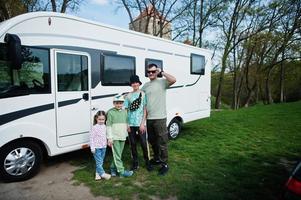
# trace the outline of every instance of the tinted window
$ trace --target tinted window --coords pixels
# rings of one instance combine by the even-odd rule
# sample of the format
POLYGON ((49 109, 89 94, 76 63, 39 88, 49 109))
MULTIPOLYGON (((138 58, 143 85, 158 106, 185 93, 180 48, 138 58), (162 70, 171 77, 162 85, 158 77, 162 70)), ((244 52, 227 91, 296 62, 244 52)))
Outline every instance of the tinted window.
POLYGON ((99 51, 100 50, 94 50, 89 52, 90 56, 91 54, 91 71, 92 77, 91 75, 92 88, 94 88, 98 85, 101 80, 101 63, 103 63, 104 54, 117 54, 116 52, 103 50, 99 51), (98 55, 102 54, 101 55, 101 56, 98 55))
POLYGON ((9 59, 8 60, 7 46, 4 44, 0 44, 0 91, 1 93, 8 89, 9 87, 13 85, 12 82, 13 82, 12 77, 11 63, 9 59))
POLYGON ((101 72, 100 62, 99 53, 100 55, 99 51, 95 50, 90 50, 92 51, 87 51, 91 56, 91 87, 94 88, 98 85, 101 80, 100 76, 101 72))
POLYGON ((58 91, 87 91, 88 89, 88 60, 87 56, 61 53, 57 53, 57 73, 58 87, 58 91))
POLYGON ((129 85, 129 82, 130 76, 135 74, 135 57, 116 55, 104 55, 103 57, 102 72, 102 85, 121 85, 119 86, 125 85, 129 85))
POLYGON ((0 98, 16 96, 29 94, 50 93, 50 79, 49 50, 40 48, 30 47, 22 47, 22 65, 21 69, 17 70, 11 68, 11 62, 8 58, 7 53, 7 48, 6 44, 0 44, 0 98))
POLYGON ((205 57, 200 55, 195 54, 191 54, 191 74, 197 74, 204 75, 205 73, 205 57))
MULTIPOLYGON (((148 65, 151 64, 155 64, 159 67, 157 68, 161 68, 162 71, 163 69, 163 64, 162 60, 161 60, 146 58, 145 61, 145 77, 148 77, 147 70, 148 65)), ((160 77, 159 75, 158 77, 160 77)))

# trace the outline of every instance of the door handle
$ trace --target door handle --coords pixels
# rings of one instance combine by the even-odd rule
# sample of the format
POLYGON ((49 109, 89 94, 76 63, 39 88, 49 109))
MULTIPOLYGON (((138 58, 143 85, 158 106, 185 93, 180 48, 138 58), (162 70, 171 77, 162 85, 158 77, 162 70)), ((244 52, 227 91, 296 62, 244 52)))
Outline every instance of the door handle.
POLYGON ((87 93, 83 93, 82 98, 83 99, 86 101, 90 100, 89 99, 89 94, 87 93))

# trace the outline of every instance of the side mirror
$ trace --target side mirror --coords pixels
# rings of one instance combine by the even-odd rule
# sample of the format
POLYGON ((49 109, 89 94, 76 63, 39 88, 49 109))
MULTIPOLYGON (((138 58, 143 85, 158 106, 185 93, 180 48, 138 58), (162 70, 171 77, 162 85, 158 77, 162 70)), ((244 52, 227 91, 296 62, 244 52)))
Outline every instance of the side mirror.
POLYGON ((21 69, 22 63, 21 45, 21 41, 19 37, 18 36, 13 34, 8 34, 8 32, 5 36, 4 40, 8 45, 8 56, 12 63, 12 67, 17 70, 21 69))

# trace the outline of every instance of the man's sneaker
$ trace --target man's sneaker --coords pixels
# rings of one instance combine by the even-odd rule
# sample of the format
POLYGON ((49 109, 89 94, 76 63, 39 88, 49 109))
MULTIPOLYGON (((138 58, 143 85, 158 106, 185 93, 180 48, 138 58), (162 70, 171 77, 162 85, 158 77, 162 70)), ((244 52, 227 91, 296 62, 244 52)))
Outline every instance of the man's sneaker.
POLYGON ((115 169, 111 169, 111 175, 112 177, 116 177, 117 175, 117 171, 115 169))
POLYGON ((95 175, 95 179, 96 181, 101 180, 101 177, 96 171, 95 175))
POLYGON ((161 161, 159 160, 151 159, 150 162, 151 165, 157 165, 161 164, 161 161))
POLYGON ((133 171, 128 171, 126 170, 122 173, 120 173, 120 177, 129 177, 133 175, 133 171))
POLYGON ((169 169, 168 165, 166 164, 162 165, 162 166, 159 170, 158 175, 162 176, 166 175, 169 169))
POLYGON ((104 173, 101 175, 101 179, 102 178, 106 180, 109 180, 111 177, 111 175, 106 173, 104 173))

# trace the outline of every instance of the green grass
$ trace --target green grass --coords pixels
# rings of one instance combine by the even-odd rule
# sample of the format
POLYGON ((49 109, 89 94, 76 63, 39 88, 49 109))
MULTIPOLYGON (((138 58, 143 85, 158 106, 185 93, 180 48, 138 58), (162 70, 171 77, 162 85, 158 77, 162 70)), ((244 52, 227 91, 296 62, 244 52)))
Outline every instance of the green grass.
MULTIPOLYGON (((301 145, 301 102, 278 104, 268 106, 260 105, 235 111, 227 110, 212 113, 210 118, 196 121, 185 124, 183 131, 178 139, 169 142, 169 158, 170 172, 164 177, 158 177, 155 171, 150 173, 141 167, 133 177, 120 179, 115 177, 108 181, 94 182, 94 175, 95 171, 93 157, 87 152, 86 159, 77 159, 74 164, 84 166, 74 173, 74 180, 91 188, 92 194, 122 199, 130 199, 134 198, 143 199, 176 197, 180 199, 263 199, 278 199, 293 162, 300 159, 301 145)), ((126 166, 130 166, 130 155, 129 148, 127 145, 124 152, 124 162, 126 166)), ((110 151, 105 162, 105 169, 108 170, 111 157, 110 151)))

